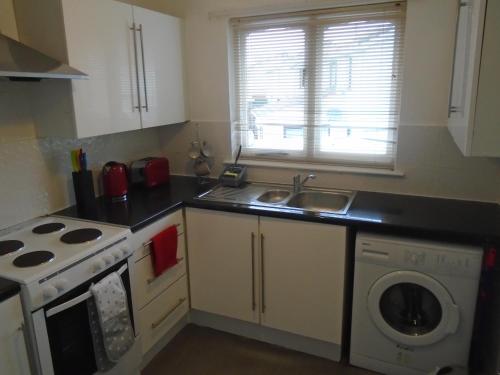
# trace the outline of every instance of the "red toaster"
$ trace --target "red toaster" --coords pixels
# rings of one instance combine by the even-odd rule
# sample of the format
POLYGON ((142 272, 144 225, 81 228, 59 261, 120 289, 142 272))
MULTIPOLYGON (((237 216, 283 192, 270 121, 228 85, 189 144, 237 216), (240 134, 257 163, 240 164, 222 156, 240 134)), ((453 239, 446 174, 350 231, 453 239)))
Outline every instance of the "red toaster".
POLYGON ((110 198, 114 201, 125 201, 127 198, 128 188, 127 167, 125 166, 127 165, 112 161, 105 164, 102 171, 102 174, 104 190, 105 195, 110 198))
POLYGON ((165 184, 169 182, 170 175, 168 159, 163 157, 150 157, 135 161, 131 165, 130 170, 131 182, 134 184, 141 184, 149 188, 165 184))

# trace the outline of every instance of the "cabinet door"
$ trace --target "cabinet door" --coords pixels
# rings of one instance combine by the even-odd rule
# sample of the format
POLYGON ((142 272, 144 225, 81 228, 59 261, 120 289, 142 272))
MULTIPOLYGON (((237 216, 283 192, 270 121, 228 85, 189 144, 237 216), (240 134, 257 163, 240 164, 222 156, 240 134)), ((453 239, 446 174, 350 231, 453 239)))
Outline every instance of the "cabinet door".
POLYGON ((139 48, 138 52, 140 72, 140 89, 142 112, 142 127, 145 128, 178 123, 187 121, 184 97, 184 86, 182 21, 178 18, 170 16, 138 7, 134 7, 134 19, 137 29, 136 35, 139 48))
POLYGON ((186 213, 186 222, 191 303, 191 308, 251 322, 259 322, 256 288, 256 240, 252 242, 252 237, 256 238, 258 227, 258 218, 254 216, 195 209, 188 209, 186 213))
POLYGON ((62 0, 69 64, 88 74, 89 80, 72 80, 76 128, 78 138, 121 132, 140 128, 140 115, 138 107, 137 83, 132 26, 133 19, 132 6, 115 1, 89 0, 62 0))
POLYGON ((470 155, 474 126, 475 108, 479 75, 486 4, 486 0, 479 0, 475 1, 457 1, 458 13, 454 63, 450 98, 449 119, 448 123, 450 131, 457 145, 465 156, 470 155))
POLYGON ((346 242, 346 231, 345 227, 322 224, 266 218, 260 218, 261 240, 261 280, 262 286, 261 297, 262 325, 308 337, 341 345, 342 333, 346 242))
POLYGON ((2 369, 2 373, 16 375, 27 375, 30 373, 28 360, 23 332, 23 318, 19 296, 15 296, 0 303, 0 320, 5 323, 0 326, 0 361, 2 369))

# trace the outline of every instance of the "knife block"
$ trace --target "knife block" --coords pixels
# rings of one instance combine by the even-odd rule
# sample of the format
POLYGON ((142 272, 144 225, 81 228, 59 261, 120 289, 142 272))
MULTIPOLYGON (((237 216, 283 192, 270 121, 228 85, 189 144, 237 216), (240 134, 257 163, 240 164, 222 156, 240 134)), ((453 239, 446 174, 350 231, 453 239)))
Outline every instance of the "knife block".
POLYGON ((83 171, 77 172, 72 172, 73 185, 74 189, 77 209, 79 214, 86 216, 91 216, 96 214, 97 208, 96 199, 95 195, 92 171, 87 170, 83 171))

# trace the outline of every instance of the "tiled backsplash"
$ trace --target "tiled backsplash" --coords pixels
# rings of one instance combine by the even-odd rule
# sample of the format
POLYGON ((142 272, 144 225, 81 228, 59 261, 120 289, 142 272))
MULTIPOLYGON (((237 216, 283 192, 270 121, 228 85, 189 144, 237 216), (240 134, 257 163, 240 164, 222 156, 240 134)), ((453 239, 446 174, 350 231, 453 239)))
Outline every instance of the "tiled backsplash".
POLYGON ((31 84, 21 83, 0 82, 0 175, 2 179, 0 186, 0 229, 40 215, 47 214, 68 206, 74 202, 74 197, 71 176, 70 150, 81 147, 88 153, 89 168, 93 170, 96 181, 96 193, 100 194, 100 184, 97 180, 102 167, 107 161, 114 160, 126 162, 151 155, 155 156, 162 154, 158 138, 159 132, 157 128, 79 140, 53 139, 37 139, 35 127, 29 115, 26 98, 31 84))
MULTIPOLYGON (((315 186, 345 189, 376 191, 486 201, 496 201, 500 203, 500 159, 484 158, 466 158, 461 155, 445 126, 401 126, 399 132, 397 168, 405 173, 404 177, 379 176, 347 173, 317 172, 318 178, 309 184, 315 186)), ((196 138, 196 123, 188 126, 164 128, 161 131, 163 150, 171 162, 173 172, 179 174, 192 174, 192 169, 187 157, 190 141, 196 138)), ((222 162, 232 159, 230 150, 229 123, 203 122, 198 125, 200 138, 209 142, 214 151, 214 166, 212 176, 217 176, 221 171, 222 162)), ((249 179, 257 181, 290 183, 297 170, 256 167, 250 167, 249 172, 249 179)))

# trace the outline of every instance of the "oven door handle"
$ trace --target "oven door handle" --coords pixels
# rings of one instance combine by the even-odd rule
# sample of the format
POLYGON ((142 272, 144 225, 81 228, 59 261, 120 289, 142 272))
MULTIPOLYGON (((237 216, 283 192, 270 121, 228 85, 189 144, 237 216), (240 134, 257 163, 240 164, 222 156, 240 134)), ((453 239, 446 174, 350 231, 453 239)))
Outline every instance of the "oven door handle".
MULTIPOLYGON (((86 300, 92 296, 91 292, 88 291, 70 300, 52 308, 46 311, 45 315, 48 318, 59 313, 72 307, 86 300)), ((127 270, 128 266, 127 264, 124 264, 117 272, 120 276, 127 270)))

